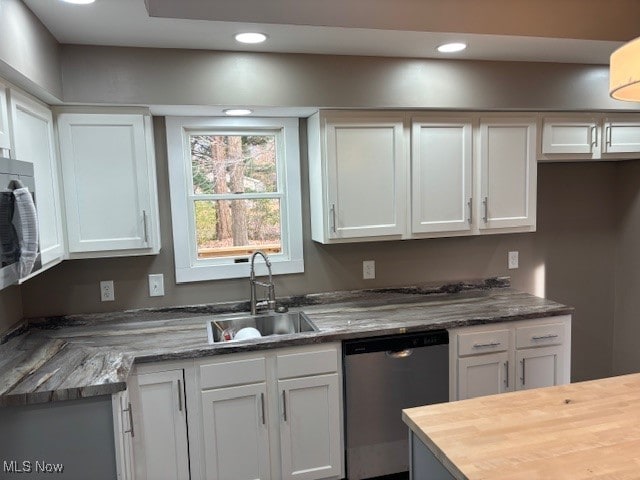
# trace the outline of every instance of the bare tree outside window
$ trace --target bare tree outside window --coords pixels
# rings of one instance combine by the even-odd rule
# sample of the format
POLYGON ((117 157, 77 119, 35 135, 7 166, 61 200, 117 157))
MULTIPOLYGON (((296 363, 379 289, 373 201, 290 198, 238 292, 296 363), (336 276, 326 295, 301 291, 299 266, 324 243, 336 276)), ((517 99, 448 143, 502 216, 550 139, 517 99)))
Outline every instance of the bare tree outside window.
POLYGON ((278 188, 276 139, 274 135, 231 135, 199 134, 190 136, 193 189, 198 258, 210 258, 248 255, 257 248, 272 253, 281 252, 281 205, 278 188))

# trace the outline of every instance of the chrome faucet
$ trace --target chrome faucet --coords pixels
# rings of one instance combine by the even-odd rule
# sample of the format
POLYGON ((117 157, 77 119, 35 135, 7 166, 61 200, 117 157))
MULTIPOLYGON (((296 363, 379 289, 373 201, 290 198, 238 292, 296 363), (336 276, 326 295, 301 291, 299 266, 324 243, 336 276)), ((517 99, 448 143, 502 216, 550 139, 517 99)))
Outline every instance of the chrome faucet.
POLYGON ((272 278, 271 263, 266 254, 260 250, 256 250, 251 256, 250 263, 251 267, 250 274, 250 303, 251 315, 256 315, 260 311, 265 309, 270 310, 275 310, 275 289, 272 278), (268 282, 261 282, 256 280, 254 264, 256 255, 262 255, 268 270, 268 282), (266 287, 268 291, 266 300, 257 301, 256 286, 266 287))

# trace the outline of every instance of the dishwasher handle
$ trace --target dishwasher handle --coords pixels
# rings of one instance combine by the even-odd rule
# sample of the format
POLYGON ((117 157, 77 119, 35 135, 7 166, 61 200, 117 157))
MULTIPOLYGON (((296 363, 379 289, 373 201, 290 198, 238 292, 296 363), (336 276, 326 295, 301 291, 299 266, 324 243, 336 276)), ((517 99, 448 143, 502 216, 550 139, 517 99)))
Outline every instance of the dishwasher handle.
POLYGON ((413 349, 411 348, 406 348, 406 349, 395 351, 390 350, 386 351, 386 355, 387 357, 397 359, 406 358, 412 355, 413 353, 413 349))

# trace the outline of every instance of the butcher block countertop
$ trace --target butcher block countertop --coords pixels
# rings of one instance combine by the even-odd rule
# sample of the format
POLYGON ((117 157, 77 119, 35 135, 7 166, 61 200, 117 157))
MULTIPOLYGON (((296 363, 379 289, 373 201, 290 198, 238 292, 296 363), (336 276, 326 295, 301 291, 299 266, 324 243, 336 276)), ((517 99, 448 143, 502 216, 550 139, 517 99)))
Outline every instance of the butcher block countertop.
POLYGON ((622 376, 547 388, 508 393, 443 404, 412 408, 403 411, 403 420, 451 474, 455 479, 501 479, 520 480, 551 479, 555 480, 608 479, 640 479, 640 373, 622 376))

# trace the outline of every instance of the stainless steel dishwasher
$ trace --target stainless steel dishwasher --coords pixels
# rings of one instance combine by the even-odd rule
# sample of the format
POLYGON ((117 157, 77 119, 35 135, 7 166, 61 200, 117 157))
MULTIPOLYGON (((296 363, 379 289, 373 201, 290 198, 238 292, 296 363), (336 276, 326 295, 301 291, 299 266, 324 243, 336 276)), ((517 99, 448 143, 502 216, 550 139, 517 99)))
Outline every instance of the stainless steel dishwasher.
POLYGON ((408 427, 401 421, 401 410, 405 408, 448 401, 449 364, 448 355, 448 334, 446 329, 412 334, 405 334, 347 341, 343 343, 345 395, 345 424, 347 480, 359 480, 405 472, 409 470, 408 427))

